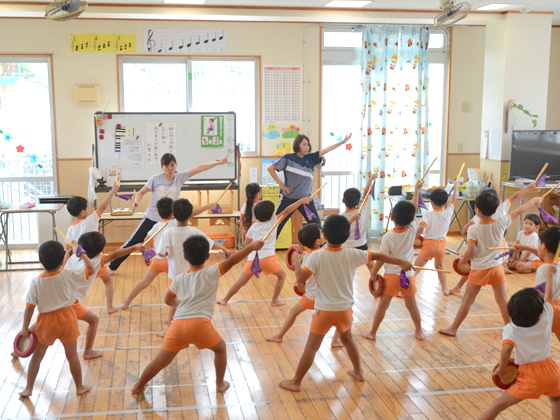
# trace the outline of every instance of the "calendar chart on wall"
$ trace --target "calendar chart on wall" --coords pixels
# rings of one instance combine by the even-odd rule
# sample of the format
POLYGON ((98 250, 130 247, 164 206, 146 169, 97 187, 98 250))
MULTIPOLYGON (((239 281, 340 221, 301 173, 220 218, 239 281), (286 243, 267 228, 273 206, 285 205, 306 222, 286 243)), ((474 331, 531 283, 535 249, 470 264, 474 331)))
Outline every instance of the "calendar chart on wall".
POLYGON ((264 66, 263 88, 264 96, 264 105, 263 114, 265 123, 285 121, 293 122, 302 120, 302 75, 301 66, 264 66))

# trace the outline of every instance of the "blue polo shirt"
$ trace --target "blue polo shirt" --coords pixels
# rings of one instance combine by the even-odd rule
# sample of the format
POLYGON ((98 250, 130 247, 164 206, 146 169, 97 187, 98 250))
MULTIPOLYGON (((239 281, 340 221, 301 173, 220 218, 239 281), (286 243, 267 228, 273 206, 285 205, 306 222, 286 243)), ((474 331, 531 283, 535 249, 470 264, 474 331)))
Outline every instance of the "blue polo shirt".
POLYGON ((289 194, 285 194, 281 191, 284 197, 291 199, 298 200, 305 197, 309 197, 312 193, 312 184, 314 171, 314 167, 320 163, 321 159, 319 155, 319 151, 306 154, 303 158, 294 153, 287 154, 283 156, 273 164, 277 171, 283 171, 285 176, 285 185, 290 188, 291 192, 289 194))

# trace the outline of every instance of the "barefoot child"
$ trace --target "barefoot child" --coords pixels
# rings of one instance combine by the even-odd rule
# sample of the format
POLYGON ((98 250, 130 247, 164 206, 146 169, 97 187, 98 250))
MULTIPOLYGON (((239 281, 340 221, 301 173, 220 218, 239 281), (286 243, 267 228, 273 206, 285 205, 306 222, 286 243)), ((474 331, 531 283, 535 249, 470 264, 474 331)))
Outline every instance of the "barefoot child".
POLYGON ((142 392, 147 383, 159 372, 171 363, 180 350, 188 348, 191 343, 200 350, 208 348, 215 353, 214 361, 216 373, 216 391, 222 393, 226 391, 230 385, 224 378, 227 365, 227 355, 226 344, 213 325, 212 320, 220 277, 241 261, 251 252, 262 248, 263 241, 255 241, 220 264, 205 268, 205 264, 209 257, 210 245, 207 238, 201 235, 191 235, 184 242, 182 249, 185 258, 190 265, 190 270, 177 275, 170 285, 165 296, 165 303, 176 308, 173 319, 162 344, 162 349, 156 357, 144 370, 139 380, 132 388, 132 394, 142 392))
POLYGON ((466 265, 471 258, 471 267, 465 293, 462 300, 461 305, 451 326, 440 330, 441 334, 455 336, 459 327, 468 314, 482 286, 492 285, 495 299, 499 307, 505 324, 511 321, 507 308, 507 300, 505 284, 506 279, 501 261, 495 259, 502 251, 488 250, 489 247, 500 247, 505 230, 509 227, 513 219, 529 209, 534 205, 538 205, 542 202, 542 198, 536 197, 507 215, 494 219, 492 217, 499 205, 499 198, 492 194, 483 193, 477 197, 475 203, 477 215, 481 221, 468 229, 468 248, 460 262, 466 265))
POLYGON ((240 218, 242 227, 245 234, 246 235, 249 228, 257 221, 254 214, 254 205, 261 201, 262 197, 262 193, 260 185, 257 183, 251 183, 246 186, 245 192, 246 191, 247 200, 243 205, 240 212, 240 218))
POLYGON ((350 234, 350 222, 342 215, 332 215, 327 217, 324 224, 324 235, 327 241, 327 246, 311 254, 305 262, 297 278, 299 288, 303 289, 309 278, 313 275, 316 285, 315 313, 312 318, 308 340, 293 379, 282 381, 278 386, 294 392, 301 392, 301 383, 305 375, 312 365, 316 354, 324 337, 334 325, 352 363, 353 368, 347 372, 360 382, 365 381, 362 370, 358 348, 352 336, 351 328, 353 321, 353 281, 358 267, 372 261, 377 260, 387 263, 400 265, 405 270, 412 270, 412 263, 384 254, 341 247, 350 234))
MULTIPOLYGON (((97 232, 99 227, 99 221, 101 216, 109 205, 112 198, 119 189, 118 184, 115 182, 110 192, 100 205, 96 211, 89 215, 87 214, 88 203, 85 198, 77 196, 70 198, 67 204, 68 212, 74 217, 75 221, 68 229, 66 234, 67 238, 70 242, 77 242, 81 235, 87 232, 97 232)), ((107 311, 110 315, 118 310, 113 304, 113 290, 114 290, 112 278, 107 267, 103 267, 97 274, 102 280, 105 286, 107 306, 107 311)), ((68 249, 72 244, 65 244, 68 249)))
MULTIPOLYGON (((194 235, 202 235, 207 239, 210 249, 217 250, 221 250, 228 255, 229 251, 220 244, 213 241, 199 230, 188 225, 188 220, 192 218, 193 214, 193 207, 189 200, 185 199, 177 199, 172 206, 172 211, 177 223, 176 227, 166 230, 160 237, 161 241, 157 249, 158 258, 167 258, 168 264, 168 279, 170 285, 176 276, 190 269, 190 265, 183 255, 182 245, 187 238, 194 235)), ((172 320, 177 306, 170 306, 168 316, 168 327, 172 320)), ((159 337, 164 337, 168 328, 157 334, 159 337)))
POLYGON ((553 308, 542 296, 538 291, 532 288, 526 288, 519 291, 512 296, 507 305, 508 312, 511 317, 512 322, 506 325, 502 334, 502 349, 498 368, 493 374, 503 378, 506 373, 506 367, 515 346, 515 363, 519 366, 518 375, 515 382, 482 413, 478 420, 487 420, 496 418, 502 411, 526 399, 538 399, 543 395, 548 396, 551 405, 552 418, 557 419, 560 412, 560 368, 551 356, 551 330, 554 314, 553 308))
MULTIPOLYGON (((508 268, 511 270, 515 270, 519 273, 526 273, 535 272, 541 264, 540 258, 532 252, 526 251, 522 252, 516 251, 508 262, 508 268)), ((516 243, 526 245, 537 248, 539 241, 539 236, 537 232, 538 228, 540 225, 540 217, 535 214, 527 214, 524 219, 523 224, 523 231, 519 232, 516 238, 516 243)))
MULTIPOLYGON (((383 255, 388 255, 400 261, 404 260, 408 262, 410 267, 414 256, 414 242, 417 236, 418 223, 416 217, 418 202, 418 198, 423 181, 419 180, 416 184, 414 195, 411 202, 403 200, 397 203, 393 209, 391 219, 395 225, 394 229, 383 236, 380 251, 383 255)), ((421 317, 416 303, 415 296, 417 290, 415 284, 415 272, 411 269, 405 273, 411 283, 407 289, 401 287, 400 275, 402 265, 393 263, 385 264, 385 286, 375 313, 371 331, 362 335, 369 340, 376 341, 376 333, 384 317, 393 297, 397 297, 400 292, 404 298, 406 306, 415 326, 415 338, 422 341, 424 338, 421 326, 421 317)), ((376 277, 379 270, 385 263, 380 258, 375 264, 371 274, 372 278, 376 277)))
MULTIPOLYGON (((163 233, 167 230, 177 226, 176 220, 173 216, 172 210, 173 202, 173 198, 165 197, 157 201, 157 210, 162 220, 154 225, 147 235, 148 238, 155 234, 166 222, 167 224, 151 242, 147 246, 152 249, 157 250, 160 244, 163 233)), ((135 285, 127 298, 121 305, 122 310, 127 310, 130 306, 134 298, 150 285, 157 276, 161 273, 168 274, 168 263, 167 258, 161 258, 156 254, 152 259, 147 272, 142 281, 135 285)), ((201 213, 207 210, 216 208, 217 203, 210 203, 194 210, 193 211, 193 216, 201 213)))
MULTIPOLYGON (((280 213, 274 216, 275 206, 272 202, 267 200, 259 202, 254 208, 254 212, 257 222, 250 227, 246 235, 245 245, 249 244, 253 240, 259 240, 263 238, 275 224, 280 217, 286 217, 296 210, 299 206, 307 204, 311 202, 311 198, 307 197, 299 200, 287 207, 280 213)), ((286 305, 279 298, 285 280, 286 274, 279 262, 275 252, 275 245, 277 237, 277 230, 275 229, 268 237, 263 248, 259 253, 259 259, 262 270, 266 275, 274 274, 277 278, 271 302, 271 306, 282 306, 286 305)), ((216 302, 221 305, 227 305, 229 300, 244 286, 246 285, 253 276, 251 269, 256 252, 252 252, 249 256, 246 264, 241 275, 234 285, 232 285, 225 297, 216 302)))
POLYGON ((58 338, 63 345, 70 366, 70 370, 76 386, 76 392, 78 396, 89 391, 91 387, 82 383, 82 376, 81 367, 77 352, 77 339, 80 334, 76 315, 72 307, 79 286, 88 282, 92 278, 95 270, 87 255, 81 254, 86 269, 61 271, 65 258, 69 258, 70 250, 65 253, 63 245, 55 241, 48 241, 39 246, 39 259, 44 268, 43 273, 33 279, 27 292, 23 324, 21 332, 22 336, 27 337, 30 323, 34 310, 38 305, 38 312, 36 332, 38 342, 28 368, 26 389, 18 394, 23 397, 28 397, 32 395, 34 383, 42 360, 49 346, 53 345, 58 338))
MULTIPOLYGON (((423 216, 417 233, 417 237, 424 232, 424 239, 422 244, 422 248, 415 262, 415 266, 424 267, 428 261, 434 258, 434 269, 443 270, 443 261, 445 257, 446 249, 446 237, 454 211, 455 202, 456 202, 458 182, 455 181, 451 200, 448 201, 448 193, 442 189, 436 189, 431 192, 430 197, 431 205, 433 210, 426 212, 423 216)), ((437 275, 444 295, 448 297, 449 293, 446 280, 446 274, 438 271, 437 275)), ((421 271, 417 268, 416 275, 421 271)))

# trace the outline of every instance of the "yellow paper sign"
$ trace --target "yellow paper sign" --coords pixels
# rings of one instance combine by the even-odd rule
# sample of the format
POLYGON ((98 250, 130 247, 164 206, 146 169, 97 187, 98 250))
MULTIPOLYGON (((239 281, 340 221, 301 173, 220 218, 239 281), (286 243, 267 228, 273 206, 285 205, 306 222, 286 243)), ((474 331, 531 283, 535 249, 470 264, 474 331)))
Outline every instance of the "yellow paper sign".
POLYGON ((72 52, 136 52, 136 34, 71 34, 71 46, 72 52))

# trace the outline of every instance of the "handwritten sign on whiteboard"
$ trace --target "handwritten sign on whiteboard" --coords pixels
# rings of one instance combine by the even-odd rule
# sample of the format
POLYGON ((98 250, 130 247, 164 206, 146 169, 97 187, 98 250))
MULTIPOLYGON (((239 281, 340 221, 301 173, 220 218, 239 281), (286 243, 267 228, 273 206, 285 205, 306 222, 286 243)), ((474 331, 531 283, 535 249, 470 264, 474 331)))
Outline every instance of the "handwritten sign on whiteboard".
POLYGON ((176 123, 159 124, 155 123, 146 123, 146 164, 152 166, 159 166, 161 157, 163 154, 167 153, 176 154, 176 123))
POLYGON ((191 53, 195 52, 210 53, 223 53, 227 52, 227 31, 215 29, 208 30, 190 29, 144 29, 144 52, 152 54, 173 53, 191 53))
POLYGON ((136 34, 71 34, 71 48, 72 52, 136 52, 136 34))

